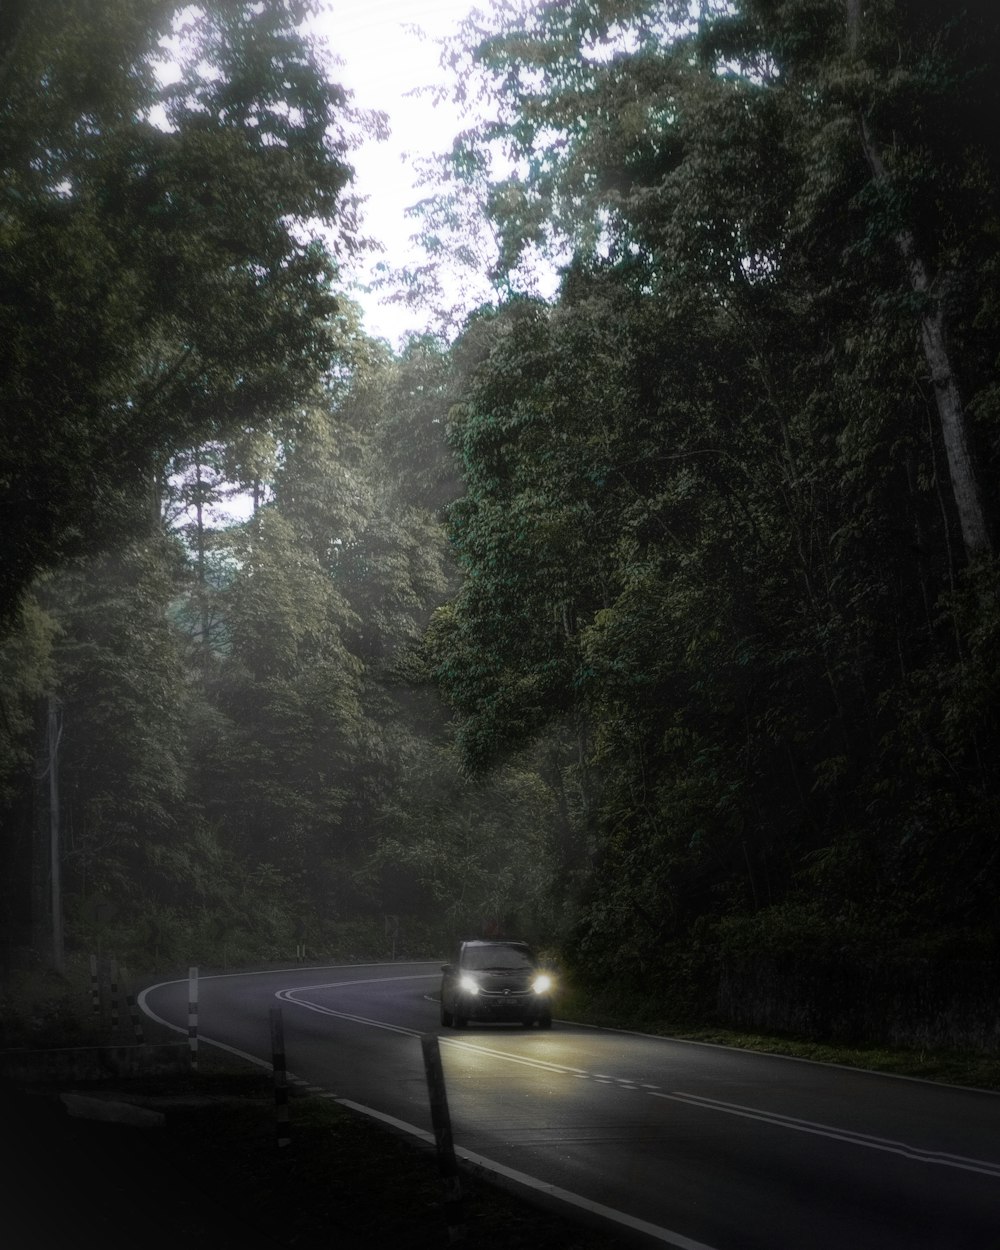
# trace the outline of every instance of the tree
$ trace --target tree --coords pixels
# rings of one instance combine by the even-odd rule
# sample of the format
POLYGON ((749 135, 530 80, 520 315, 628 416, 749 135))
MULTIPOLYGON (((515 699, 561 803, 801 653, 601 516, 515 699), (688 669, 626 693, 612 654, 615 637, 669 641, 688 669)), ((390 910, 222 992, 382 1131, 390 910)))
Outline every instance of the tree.
MULTIPOLYGON (((7 941, 27 946, 49 923, 58 934, 64 922, 75 944, 79 941, 92 900, 114 898, 123 916, 136 914, 162 891, 165 882, 155 868, 157 847, 182 837, 188 759, 184 725, 189 705, 183 681, 182 642, 165 615, 179 565, 166 540, 147 539, 101 560, 79 562, 40 581, 28 602, 21 632, 9 635, 8 648, 18 641, 22 651, 41 635, 48 639, 43 685, 35 692, 34 721, 23 721, 11 744, 24 762, 19 778, 0 805, 4 849, 11 866, 7 941), (37 887, 38 880, 62 881, 50 902, 37 887)), ((7 697, 18 688, 9 678, 4 682, 7 697)))
POLYGON ((5 191, 0 233, 2 448, 0 526, 4 535, 0 598, 7 619, 36 570, 129 533, 146 513, 171 454, 273 413, 306 394, 330 359, 335 265, 316 232, 317 222, 334 226, 343 249, 353 247, 356 225, 348 183, 346 127, 353 117, 343 92, 329 82, 317 55, 298 31, 304 8, 294 0, 221 0, 201 7, 133 0, 112 7, 48 0, 28 6, 7 6, 0 36, 0 166, 5 191), (170 48, 179 60, 180 79, 162 86, 156 68, 170 48))
MULTIPOLYGON (((801 100, 803 92, 819 93, 830 112, 854 108, 855 131, 871 178, 870 204, 897 250, 919 320, 920 338, 938 414, 963 541, 970 559, 992 551, 991 523, 984 506, 974 439, 962 399, 960 353, 949 344, 949 327, 954 315, 953 287, 970 285, 965 224, 963 183, 990 178, 991 153, 978 133, 977 110, 991 108, 994 90, 988 66, 1000 43, 1000 26, 982 5, 970 5, 943 23, 937 14, 886 2, 863 13, 857 0, 847 0, 844 49, 838 57, 836 44, 824 51, 795 33, 801 19, 797 5, 747 5, 751 15, 758 16, 786 76, 790 95, 801 100), (892 134, 891 146, 882 136, 892 134)), ((833 36, 844 17, 839 6, 831 5, 823 16, 833 36)))
POLYGON ((680 288, 699 273, 746 323, 757 314, 756 291, 798 266, 798 296, 847 295, 857 280, 848 266, 859 260, 867 266, 867 316, 888 300, 918 334, 939 416, 957 515, 970 557, 990 551, 992 523, 979 486, 982 431, 970 426, 969 413, 991 411, 990 391, 976 359, 961 350, 990 290, 993 208, 984 214, 967 199, 973 187, 995 186, 995 159, 980 120, 994 105, 991 60, 1000 40, 994 15, 978 4, 951 18, 889 1, 868 9, 863 22, 857 3, 702 5, 700 23, 690 23, 685 7, 629 3, 598 5, 582 2, 557 6, 509 6, 495 12, 493 29, 471 21, 451 53, 462 74, 461 94, 478 81, 496 100, 496 118, 463 136, 462 167, 489 168, 489 153, 502 148, 513 168, 489 200, 509 267, 518 265, 524 239, 544 238, 556 254, 569 244, 580 255, 608 254, 633 266, 637 280, 680 288), (891 161, 883 154, 882 132, 894 135, 891 161))
POLYGON ((793 3, 702 6, 701 22, 651 4, 505 6, 489 29, 472 22, 457 53, 466 84, 479 74, 498 99, 495 119, 464 136, 464 149, 483 158, 501 145, 515 168, 491 202, 512 266, 529 216, 553 253, 573 249, 554 308, 514 301, 493 317, 474 319, 454 355, 469 364, 450 426, 467 490, 448 515, 466 580, 431 632, 438 678, 457 711, 465 760, 481 771, 559 728, 578 738, 591 800, 579 939, 610 970, 644 970, 667 942, 697 945, 727 917, 770 916, 780 932, 783 900, 799 899, 833 941, 889 944, 959 923, 936 879, 961 898, 965 926, 988 925, 987 886, 998 873, 988 829, 997 796, 979 761, 998 728, 959 671, 993 689, 994 573, 977 539, 955 546, 963 498, 962 474, 940 475, 949 453, 936 412, 920 321, 949 322, 952 375, 966 375, 978 423, 968 441, 995 458, 985 323, 993 323, 994 216, 963 232, 965 186, 997 188, 996 169, 966 109, 963 74, 985 95, 993 19, 976 12, 977 46, 930 12, 871 5, 866 65, 899 50, 918 67, 875 76, 845 56, 844 7, 793 3), (915 301, 898 249, 904 224, 952 283, 915 301), (870 166, 857 122, 862 105, 870 126, 897 123, 891 187, 870 166), (953 682, 966 692, 964 714, 946 691, 953 682))

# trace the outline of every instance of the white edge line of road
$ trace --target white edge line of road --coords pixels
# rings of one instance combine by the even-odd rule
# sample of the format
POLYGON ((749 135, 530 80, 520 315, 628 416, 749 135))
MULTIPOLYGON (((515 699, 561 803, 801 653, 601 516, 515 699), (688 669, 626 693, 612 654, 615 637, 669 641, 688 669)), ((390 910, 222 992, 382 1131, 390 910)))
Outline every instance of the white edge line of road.
MULTIPOLYGON (((591 1200, 496 1162, 456 1145, 455 1154, 473 1167, 495 1174, 514 1183, 629 1228, 679 1250, 714 1250, 710 1246, 591 1200)), ((346 1099, 336 1098, 339 1104, 385 1123, 401 1131, 418 1137, 427 1144, 434 1145, 435 1140, 432 1134, 386 1114, 346 1099)))
MULTIPOLYGON (((677 1250, 717 1250, 705 1243, 699 1242, 537 1179, 455 1145, 455 1154, 472 1167, 494 1174, 518 1185, 638 1232, 677 1250)), ((334 1096, 332 1101, 374 1120, 382 1122, 427 1144, 434 1145, 433 1135, 414 1125, 350 1100, 334 1096)), ((186 1034, 188 1029, 173 1024, 159 1016, 145 1003, 147 992, 163 985, 183 983, 186 977, 147 987, 138 994, 137 1002, 143 1012, 153 1020, 175 1032, 186 1034)), ((232 1054, 268 1071, 272 1070, 272 1062, 200 1034, 199 1041, 232 1054)), ((349 967, 396 965, 345 965, 349 967)), ((213 975, 260 975, 251 973, 213 975)), ((290 1079, 298 1080, 289 1072, 290 1079)))

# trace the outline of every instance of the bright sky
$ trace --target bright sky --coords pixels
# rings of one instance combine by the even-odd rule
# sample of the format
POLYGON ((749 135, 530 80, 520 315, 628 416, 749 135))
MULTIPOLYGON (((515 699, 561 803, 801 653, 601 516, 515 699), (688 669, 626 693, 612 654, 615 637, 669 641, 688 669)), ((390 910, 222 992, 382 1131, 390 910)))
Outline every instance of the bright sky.
MULTIPOLYGON (((434 107, 429 99, 411 96, 406 93, 441 81, 436 38, 452 33, 474 4, 474 0, 325 0, 326 14, 315 20, 314 28, 343 62, 337 80, 353 92, 356 106, 388 113, 391 136, 386 142, 367 145, 354 153, 357 193, 369 197, 365 206, 365 232, 383 243, 387 250, 381 260, 393 266, 405 261, 414 224, 405 218, 405 209, 427 193, 416 188, 413 159, 447 149, 462 125, 457 113, 446 102, 434 107), (418 27, 428 36, 422 40, 411 28, 418 27)), ((353 294, 365 311, 365 327, 369 334, 386 338, 397 347, 404 333, 425 328, 418 315, 382 301, 377 295, 353 294)), ((365 282, 369 273, 361 272, 356 278, 365 282)))

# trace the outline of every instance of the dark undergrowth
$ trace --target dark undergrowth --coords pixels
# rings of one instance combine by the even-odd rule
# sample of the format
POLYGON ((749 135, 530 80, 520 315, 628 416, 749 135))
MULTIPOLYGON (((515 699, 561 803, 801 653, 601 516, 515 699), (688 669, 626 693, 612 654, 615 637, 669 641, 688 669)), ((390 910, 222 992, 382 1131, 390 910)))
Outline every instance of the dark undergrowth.
POLYGON ((54 1093, 4 1091, 4 1185, 10 1196, 2 1226, 7 1250, 43 1250, 77 1244, 124 1245, 133 1240, 145 1250, 184 1247, 200 1250, 252 1250, 256 1247, 361 1247, 429 1250, 460 1241, 481 1250, 615 1250, 630 1244, 613 1233, 516 1196, 475 1175, 463 1174, 461 1201, 449 1203, 434 1151, 319 1096, 292 1096, 284 1146, 278 1144, 273 1086, 268 1075, 224 1070, 228 1061, 205 1056, 198 1074, 115 1082, 114 1087, 87 1086, 87 1099, 122 1101, 163 1115, 161 1127, 135 1127, 70 1116, 54 1093))
POLYGON ((689 1019, 680 1022, 664 1016, 655 1003, 634 999, 607 998, 570 994, 562 1001, 560 1015, 564 1018, 601 1027, 625 1029, 662 1036, 857 1068, 865 1070, 987 1090, 1000 1090, 1000 1056, 980 1053, 896 1048, 862 1044, 855 1046, 837 1045, 805 1037, 762 1034, 703 1025, 689 1019))

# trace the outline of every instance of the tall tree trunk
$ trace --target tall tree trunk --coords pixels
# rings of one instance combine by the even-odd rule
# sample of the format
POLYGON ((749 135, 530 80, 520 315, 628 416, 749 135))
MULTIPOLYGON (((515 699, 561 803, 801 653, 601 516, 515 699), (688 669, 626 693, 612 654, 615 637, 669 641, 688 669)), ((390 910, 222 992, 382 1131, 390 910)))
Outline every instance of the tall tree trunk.
POLYGON ((196 456, 195 464, 196 472, 196 528, 197 538, 196 561, 198 588, 200 627, 200 639, 203 657, 208 651, 209 628, 207 594, 206 561, 206 543, 204 509, 204 490, 202 474, 202 464, 199 451, 196 456))
MULTIPOLYGON (((971 558, 992 552, 992 543, 982 501, 965 413, 947 345, 946 320, 940 295, 935 292, 922 257, 918 254, 913 232, 901 225, 896 234, 896 244, 907 270, 911 288, 921 299, 921 336, 925 358, 934 388, 936 404, 963 541, 967 555, 971 558)), ((876 185, 882 191, 890 190, 891 180, 883 159, 881 147, 863 112, 859 110, 859 132, 862 148, 876 185)), ((858 54, 860 35, 860 0, 846 0, 848 49, 852 57, 858 54)))
POLYGON ((167 471, 166 457, 159 449, 151 454, 148 501, 149 505, 149 516, 154 532, 159 531, 166 521, 167 471))
POLYGON ((59 781, 59 749, 62 732, 59 702, 55 695, 48 695, 47 726, 49 845, 50 892, 52 968, 61 975, 65 972, 61 877, 60 816, 59 781))

